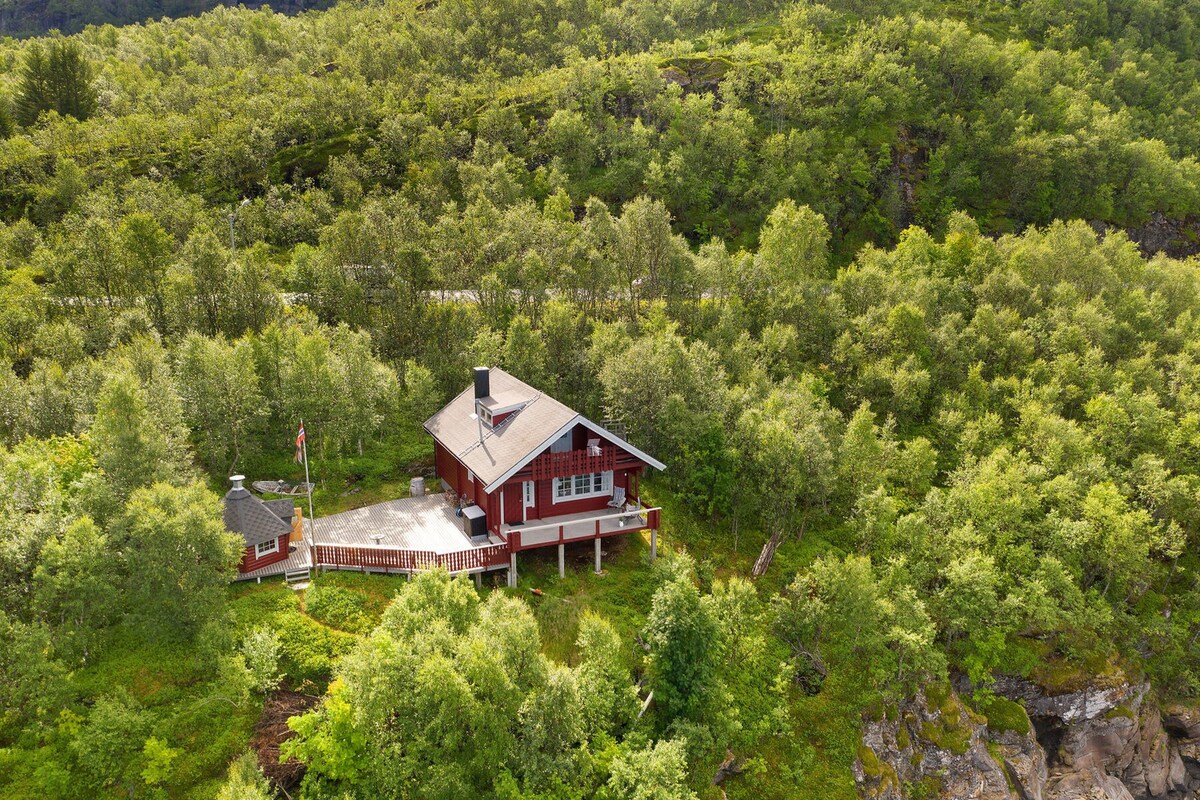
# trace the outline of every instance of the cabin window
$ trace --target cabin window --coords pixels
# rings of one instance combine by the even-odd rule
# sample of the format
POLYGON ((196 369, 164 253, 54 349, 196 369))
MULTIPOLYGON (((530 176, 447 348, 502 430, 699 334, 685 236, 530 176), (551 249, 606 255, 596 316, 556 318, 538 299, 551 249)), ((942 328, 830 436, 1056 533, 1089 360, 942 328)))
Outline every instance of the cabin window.
POLYGON ((573 499, 579 499, 611 494, 612 490, 612 471, 580 474, 554 479, 553 495, 555 502, 573 499))
POLYGON ((279 544, 278 539, 272 539, 270 540, 256 545, 256 557, 260 558, 264 556, 276 553, 279 551, 279 544))
POLYGON ((569 452, 572 448, 572 431, 569 430, 551 444, 550 452, 555 453, 569 452))

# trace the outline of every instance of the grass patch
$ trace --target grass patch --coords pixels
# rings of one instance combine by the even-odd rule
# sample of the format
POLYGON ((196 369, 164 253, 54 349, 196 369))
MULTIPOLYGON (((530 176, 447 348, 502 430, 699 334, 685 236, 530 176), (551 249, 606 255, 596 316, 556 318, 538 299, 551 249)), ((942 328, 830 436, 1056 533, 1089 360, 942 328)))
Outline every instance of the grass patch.
POLYGON ((998 695, 982 692, 978 692, 972 700, 976 710, 986 718, 988 728, 996 733, 1012 732, 1023 736, 1028 734, 1031 729, 1030 722, 1024 707, 1020 704, 998 695))
POLYGON ((1105 717, 1106 720, 1112 720, 1122 718, 1135 719, 1135 715, 1131 708, 1125 705, 1119 705, 1106 712, 1105 717))
MULTIPOLYGON (((378 442, 367 442, 362 456, 355 455, 336 458, 322 459, 317 451, 317 443, 310 441, 310 476, 315 485, 312 499, 314 512, 317 516, 324 516, 410 495, 411 477, 425 476, 429 490, 438 488, 429 481, 433 477, 432 440, 417 425, 378 442)), ((291 450, 267 455, 262 455, 244 465, 243 470, 250 480, 280 479, 299 484, 304 480, 304 467, 294 462, 291 450)), ((292 497, 307 515, 307 496, 292 497)), ((213 489, 223 494, 227 488, 226 482, 214 480, 213 489)))
POLYGON ((970 740, 973 730, 972 725, 973 719, 968 709, 964 707, 947 684, 926 686, 926 699, 927 709, 931 712, 938 712, 938 718, 921 723, 918 730, 921 738, 939 748, 957 754, 964 754, 970 747, 970 740))
POLYGON ((574 664, 577 660, 576 642, 580 618, 587 612, 598 614, 610 622, 628 645, 624 653, 631 669, 637 669, 641 660, 632 647, 636 635, 644 625, 655 587, 649 562, 648 533, 609 538, 602 541, 604 574, 596 575, 594 569, 594 547, 591 542, 566 545, 566 577, 559 578, 556 547, 519 553, 518 558, 518 587, 514 592, 530 603, 541 632, 543 650, 548 657, 565 664, 574 664), (531 589, 541 590, 542 596, 533 595, 531 589))

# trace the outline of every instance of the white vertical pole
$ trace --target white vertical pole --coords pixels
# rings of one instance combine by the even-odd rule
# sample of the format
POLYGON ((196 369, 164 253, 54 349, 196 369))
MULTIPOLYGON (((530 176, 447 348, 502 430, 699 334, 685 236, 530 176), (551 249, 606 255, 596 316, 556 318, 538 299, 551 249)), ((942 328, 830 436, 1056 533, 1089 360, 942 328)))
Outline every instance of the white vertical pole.
MULTIPOLYGON (((312 544, 315 548, 315 518, 313 514, 312 495, 312 485, 309 476, 309 467, 307 455, 307 431, 305 431, 305 436, 302 444, 305 469, 305 477, 310 515, 310 528, 312 535, 312 544)), ((303 428, 303 421, 301 418, 301 428, 303 428)))

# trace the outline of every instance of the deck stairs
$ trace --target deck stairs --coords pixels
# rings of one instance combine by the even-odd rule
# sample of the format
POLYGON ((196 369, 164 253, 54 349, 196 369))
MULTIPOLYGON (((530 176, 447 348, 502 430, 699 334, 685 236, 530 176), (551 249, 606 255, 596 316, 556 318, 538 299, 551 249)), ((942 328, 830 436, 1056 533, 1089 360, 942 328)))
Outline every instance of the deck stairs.
POLYGON ((289 587, 300 588, 305 588, 297 584, 303 584, 306 586, 311 581, 310 569, 304 568, 289 571, 284 573, 284 581, 289 587))

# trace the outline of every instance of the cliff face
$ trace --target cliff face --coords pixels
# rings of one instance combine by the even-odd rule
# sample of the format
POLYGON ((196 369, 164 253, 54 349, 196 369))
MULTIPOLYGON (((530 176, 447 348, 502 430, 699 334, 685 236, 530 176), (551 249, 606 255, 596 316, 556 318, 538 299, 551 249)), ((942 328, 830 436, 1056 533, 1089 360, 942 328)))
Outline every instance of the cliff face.
POLYGON ((993 688, 997 696, 976 695, 977 712, 967 707, 954 690, 931 690, 888 711, 881 720, 867 723, 854 773, 861 797, 882 800, 909 798, 943 798, 947 800, 1178 800, 1200 797, 1200 710, 1177 708, 1162 709, 1148 701, 1146 684, 1089 687, 1077 692, 1051 694, 1029 681, 1003 679, 993 688))

